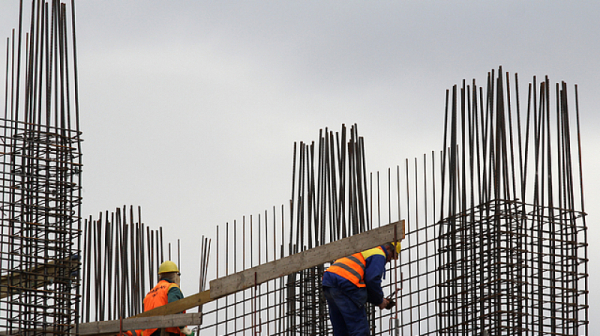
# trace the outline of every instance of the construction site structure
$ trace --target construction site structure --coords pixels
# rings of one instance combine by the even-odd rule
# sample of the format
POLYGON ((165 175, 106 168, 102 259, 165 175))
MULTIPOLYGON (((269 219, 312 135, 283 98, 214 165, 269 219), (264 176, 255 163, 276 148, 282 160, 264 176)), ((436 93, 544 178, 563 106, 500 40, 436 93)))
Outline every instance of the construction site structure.
POLYGON ((18 29, 13 31, 7 42, 5 106, 4 114, 0 121, 2 182, 0 186, 2 193, 0 227, 0 266, 2 273, 0 284, 0 327, 9 335, 71 334, 79 318, 79 280, 81 216, 81 135, 79 124, 74 12, 69 15, 65 5, 55 1, 50 4, 34 0, 29 31, 25 32, 22 12, 18 29))
POLYGON ((527 109, 522 111, 519 104, 518 77, 514 77, 514 88, 509 85, 511 77, 500 68, 497 74, 489 73, 485 92, 474 83, 453 88, 446 116, 446 134, 442 169, 443 173, 439 228, 438 304, 440 316, 438 330, 443 335, 487 334, 495 335, 587 335, 588 311, 587 232, 585 220, 577 86, 573 95, 569 96, 566 82, 551 84, 548 77, 539 83, 535 77, 529 86, 527 109), (575 110, 568 102, 574 98, 575 110))
MULTIPOLYGON (((195 306, 202 307, 186 321, 201 322, 197 330, 199 335, 324 335, 332 333, 319 279, 335 254, 307 262, 306 257, 340 243, 345 254, 363 247, 352 239, 387 230, 389 223, 404 223, 401 257, 390 265, 383 283, 385 293, 392 293, 397 304, 390 312, 367 307, 372 335, 588 335, 588 261, 577 87, 534 78, 526 89, 526 104, 522 104, 518 76, 512 77, 501 69, 489 72, 484 86, 464 81, 447 92, 442 149, 408 161, 386 172, 368 173, 364 140, 355 124, 338 132, 322 129, 316 142, 294 144, 290 203, 218 227, 212 254, 209 239, 202 239, 199 293, 143 314, 141 300, 154 281, 153 274, 165 257, 160 229, 152 230, 141 221, 141 209, 124 208, 81 223, 81 135, 79 121, 74 0, 69 7, 59 1, 33 1, 28 34, 21 24, 7 42, 5 113, 2 123, 2 217, 0 221, 0 330, 11 335, 81 334, 80 327, 134 317, 171 314, 195 306), (216 275, 208 290, 204 289, 209 262, 216 275), (284 272, 275 272, 272 265, 293 264, 284 272)), ((164 327, 184 322, 171 316, 159 319, 164 327)), ((388 240, 399 240, 397 228, 388 240)))

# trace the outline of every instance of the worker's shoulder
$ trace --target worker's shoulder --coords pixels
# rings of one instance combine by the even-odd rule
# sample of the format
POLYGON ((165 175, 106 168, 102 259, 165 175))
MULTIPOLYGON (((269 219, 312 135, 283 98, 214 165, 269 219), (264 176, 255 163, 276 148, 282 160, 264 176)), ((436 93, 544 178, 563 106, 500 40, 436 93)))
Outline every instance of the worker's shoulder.
POLYGON ((175 289, 176 290, 180 290, 180 289, 179 285, 178 285, 174 283, 170 283, 168 287, 169 292, 170 291, 175 289))
POLYGON ((366 250, 360 253, 364 256, 363 257, 365 260, 372 256, 376 255, 380 255, 384 257, 385 258, 386 256, 384 251, 379 247, 380 246, 374 248, 366 250))

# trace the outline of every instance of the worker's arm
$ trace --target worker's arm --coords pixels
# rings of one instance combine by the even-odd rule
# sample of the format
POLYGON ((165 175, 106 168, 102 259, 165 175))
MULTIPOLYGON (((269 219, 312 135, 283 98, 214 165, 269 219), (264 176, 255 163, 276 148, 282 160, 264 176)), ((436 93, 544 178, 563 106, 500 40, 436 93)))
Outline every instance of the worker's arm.
POLYGON ((367 301, 378 306, 381 305, 384 299, 383 291, 381 285, 382 277, 385 271, 386 258, 385 255, 375 254, 367 258, 366 261, 365 274, 364 279, 367 290, 367 301))
MULTIPOLYGON (((170 303, 184 298, 184 296, 179 287, 174 286, 169 289, 168 294, 168 303, 170 303)), ((185 326, 181 326, 179 327, 184 335, 191 335, 194 333, 185 326)))

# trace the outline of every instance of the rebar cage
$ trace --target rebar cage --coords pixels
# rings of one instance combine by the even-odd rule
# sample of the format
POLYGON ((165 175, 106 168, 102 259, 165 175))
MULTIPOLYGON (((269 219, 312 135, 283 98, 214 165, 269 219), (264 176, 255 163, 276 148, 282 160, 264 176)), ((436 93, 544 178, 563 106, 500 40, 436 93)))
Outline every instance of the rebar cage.
POLYGON ((440 246, 439 297, 440 335, 481 335, 485 331, 489 335, 577 335, 586 322, 585 315, 587 309, 580 299, 585 293, 585 260, 583 256, 585 228, 581 220, 582 214, 575 211, 537 206, 506 200, 495 200, 451 218, 446 218, 441 224, 440 246))
POLYGON ((81 134, 79 126, 73 14, 68 16, 66 5, 57 1, 50 2, 32 1, 31 24, 27 34, 21 25, 7 41, 5 108, 0 124, 2 181, 0 185, 2 194, 0 226, 0 266, 2 273, 0 284, 0 329, 10 335, 28 335, 67 334, 73 331, 79 315, 79 250, 81 191, 81 134), (69 17, 73 25, 68 26, 69 17))
POLYGON ((3 274, 0 290, 3 299, 0 304, 1 314, 0 321, 9 333, 42 334, 47 332, 59 334, 71 330, 77 315, 77 289, 79 284, 78 227, 78 209, 80 202, 78 177, 80 170, 78 146, 79 136, 77 132, 29 123, 16 123, 2 119, 0 121, 4 127, 2 163, 3 168, 1 233, 0 256, 3 274))

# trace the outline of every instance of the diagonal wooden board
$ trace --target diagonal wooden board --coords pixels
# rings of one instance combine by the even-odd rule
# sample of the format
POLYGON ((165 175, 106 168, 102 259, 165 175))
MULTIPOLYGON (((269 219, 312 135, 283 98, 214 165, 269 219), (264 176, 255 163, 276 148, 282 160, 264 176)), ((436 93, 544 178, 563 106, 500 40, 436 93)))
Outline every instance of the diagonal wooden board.
POLYGON ((248 269, 228 276, 210 281, 211 298, 214 299, 246 289, 265 282, 271 280, 328 262, 346 256, 392 241, 394 238, 394 228, 396 228, 397 240, 401 241, 404 237, 404 220, 386 225, 385 226, 323 245, 277 260, 248 269))
POLYGON ((405 236, 404 220, 393 223, 311 249, 221 278, 210 281, 210 290, 204 291, 143 313, 133 317, 154 316, 172 314, 201 305, 224 296, 246 289, 265 282, 309 268, 317 266, 394 240, 395 235, 397 241, 403 240, 405 236))

